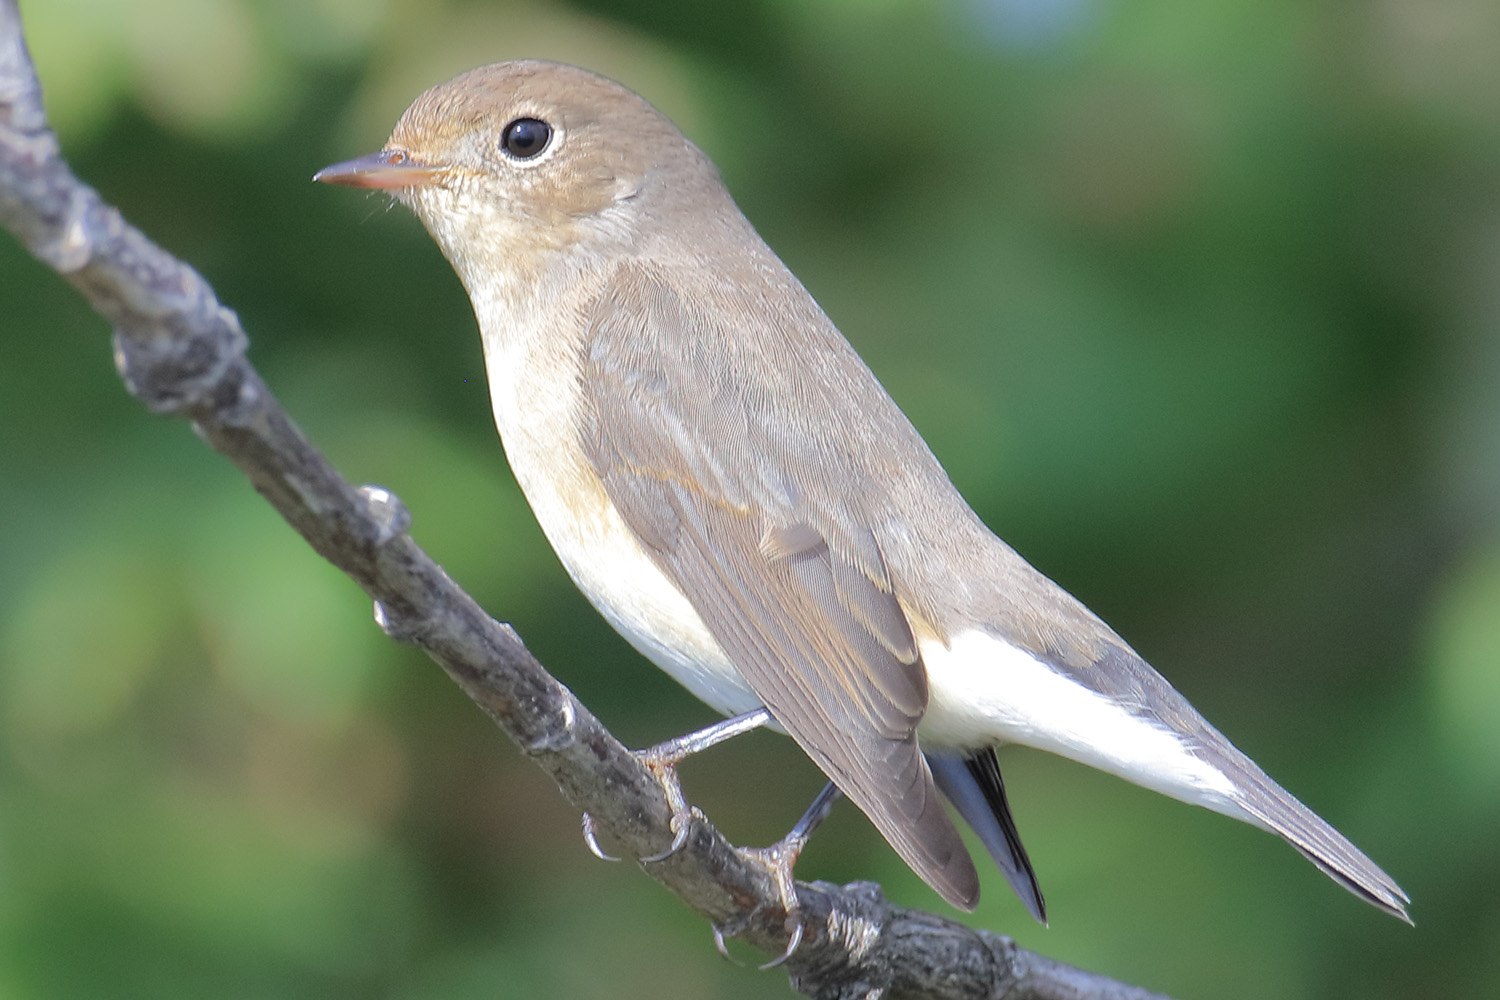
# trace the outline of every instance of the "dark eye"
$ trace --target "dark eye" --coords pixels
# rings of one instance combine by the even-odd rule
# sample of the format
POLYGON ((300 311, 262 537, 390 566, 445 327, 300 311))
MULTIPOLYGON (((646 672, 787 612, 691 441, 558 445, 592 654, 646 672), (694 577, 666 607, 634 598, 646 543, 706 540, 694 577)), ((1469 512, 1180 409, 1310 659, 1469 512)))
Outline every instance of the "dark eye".
POLYGON ((503 151, 512 158, 523 160, 534 158, 546 148, 552 136, 552 129, 546 122, 532 118, 521 118, 512 121, 504 127, 500 144, 503 151))

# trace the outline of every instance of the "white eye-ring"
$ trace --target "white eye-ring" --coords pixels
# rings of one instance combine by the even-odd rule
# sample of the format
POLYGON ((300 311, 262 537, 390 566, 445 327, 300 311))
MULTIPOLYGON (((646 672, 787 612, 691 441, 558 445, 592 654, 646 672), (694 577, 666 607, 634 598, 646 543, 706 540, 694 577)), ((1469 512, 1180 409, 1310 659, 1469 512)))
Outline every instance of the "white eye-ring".
POLYGON ((561 133, 542 119, 526 116, 511 120, 502 130, 498 146, 505 158, 518 166, 533 166, 545 159, 552 150, 560 144, 561 133))

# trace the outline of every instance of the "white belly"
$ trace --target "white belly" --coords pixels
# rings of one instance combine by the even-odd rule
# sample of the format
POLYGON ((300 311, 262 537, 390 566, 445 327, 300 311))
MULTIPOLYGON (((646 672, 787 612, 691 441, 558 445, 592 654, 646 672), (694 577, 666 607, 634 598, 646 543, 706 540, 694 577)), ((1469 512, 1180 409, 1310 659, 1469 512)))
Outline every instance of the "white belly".
POLYGON ((708 705, 727 716, 758 709, 762 703, 737 672, 692 607, 635 540, 611 504, 599 503, 586 513, 564 509, 550 483, 523 484, 523 489, 555 551, 577 586, 604 617, 632 646, 708 705))
POLYGON ((761 702, 743 680, 686 599, 654 563, 619 516, 580 447, 575 415, 578 407, 576 372, 560 370, 564 359, 548 359, 553 352, 529 350, 529 338, 511 328, 502 340, 485 333, 485 352, 495 418, 512 470, 546 537, 575 584, 599 612, 632 646, 712 708, 729 716, 760 708, 761 702))

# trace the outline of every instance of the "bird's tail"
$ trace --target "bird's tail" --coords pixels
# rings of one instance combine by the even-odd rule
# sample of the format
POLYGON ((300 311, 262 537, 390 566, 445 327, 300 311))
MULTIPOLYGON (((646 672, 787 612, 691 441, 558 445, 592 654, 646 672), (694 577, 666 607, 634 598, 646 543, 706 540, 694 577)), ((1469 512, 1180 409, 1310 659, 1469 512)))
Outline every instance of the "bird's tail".
POLYGON ((1328 876, 1363 900, 1410 924, 1407 906, 1411 901, 1395 881, 1344 836, 1287 792, 1193 709, 1186 699, 1126 646, 1114 649, 1105 673, 1118 689, 1111 692, 1117 700, 1151 707, 1139 717, 1173 734, 1189 759, 1197 760, 1222 776, 1222 782, 1210 782, 1218 787, 1206 788, 1196 780, 1158 782, 1137 774, 1124 774, 1129 780, 1258 826, 1282 837, 1328 876))
POLYGON ((1273 781, 1262 769, 1213 730, 1212 737, 1198 752, 1235 785, 1234 803, 1243 811, 1238 817, 1280 836, 1332 879, 1367 902, 1407 923, 1413 923, 1406 909, 1410 899, 1391 876, 1339 832, 1273 781))
POLYGON ((998 778, 967 770, 970 754, 958 753, 944 764, 933 748, 1017 744, 1058 754, 1187 803, 1199 805, 1277 834, 1350 892, 1409 924, 1408 898, 1395 881, 1348 840, 1283 789, 1217 731, 1176 690, 1122 642, 1111 642, 1105 654, 1085 665, 1038 654, 988 630, 974 629, 922 648, 931 694, 923 725, 934 777, 974 827, 1018 893, 1039 916, 1043 911, 1029 863, 1018 843, 998 778))
POLYGON ((1008 802, 997 756, 993 747, 964 754, 926 752, 925 756, 937 785, 977 834, 1013 889, 1035 919, 1045 926, 1047 922, 1045 902, 1032 864, 1021 841, 1008 802))

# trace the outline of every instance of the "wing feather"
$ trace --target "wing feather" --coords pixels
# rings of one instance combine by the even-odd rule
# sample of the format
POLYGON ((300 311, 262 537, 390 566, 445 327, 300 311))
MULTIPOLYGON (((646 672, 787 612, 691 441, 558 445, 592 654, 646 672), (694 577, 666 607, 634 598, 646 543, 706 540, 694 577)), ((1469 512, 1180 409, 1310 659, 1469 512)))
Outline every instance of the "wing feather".
MULTIPOLYGON (((641 535, 658 566, 687 597, 711 634, 779 723, 870 820, 916 873, 953 904, 969 909, 978 897, 978 875, 940 799, 915 734, 927 703, 926 672, 869 525, 859 523, 855 506, 814 510, 784 472, 808 456, 776 453, 778 437, 765 431, 767 392, 737 360, 725 332, 699 317, 644 268, 607 283, 613 291, 593 312, 584 387, 590 403, 584 438, 607 494, 627 525, 641 535), (703 393, 681 394, 681 385, 697 386, 703 393)), ((818 455, 804 467, 826 468, 818 455)))

